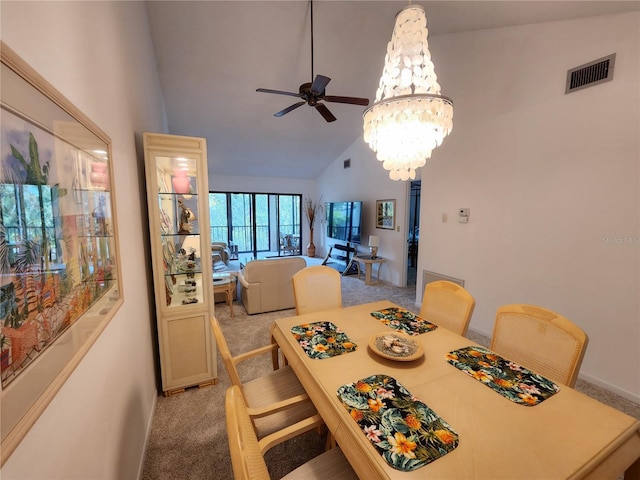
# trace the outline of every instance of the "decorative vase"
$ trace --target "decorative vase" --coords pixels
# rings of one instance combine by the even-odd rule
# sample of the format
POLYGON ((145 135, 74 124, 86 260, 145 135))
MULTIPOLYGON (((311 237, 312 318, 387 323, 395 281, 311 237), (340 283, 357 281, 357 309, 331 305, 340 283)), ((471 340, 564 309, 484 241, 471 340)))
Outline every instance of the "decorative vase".
POLYGON ((174 170, 174 175, 172 179, 172 183, 174 192, 180 194, 188 194, 191 188, 189 176, 188 178, 185 170, 179 169, 174 170))
POLYGON ((108 185, 109 181, 107 171, 107 164, 102 162, 92 162, 91 167, 90 180, 93 186, 100 189, 106 189, 108 185))
POLYGON ((314 231, 313 228, 310 228, 310 241, 308 245, 307 246, 307 256, 312 258, 315 257, 316 248, 313 242, 313 235, 314 231))

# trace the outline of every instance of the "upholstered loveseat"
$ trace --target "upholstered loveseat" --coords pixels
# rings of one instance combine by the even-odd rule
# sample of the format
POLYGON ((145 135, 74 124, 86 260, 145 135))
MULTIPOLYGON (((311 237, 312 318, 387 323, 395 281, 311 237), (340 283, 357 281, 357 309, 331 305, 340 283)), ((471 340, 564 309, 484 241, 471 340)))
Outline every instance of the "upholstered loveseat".
POLYGON ((254 314, 292 308, 296 307, 292 284, 292 276, 300 270, 306 267, 306 261, 300 257, 254 260, 248 263, 238 274, 238 279, 241 284, 241 296, 242 302, 248 314, 254 314))

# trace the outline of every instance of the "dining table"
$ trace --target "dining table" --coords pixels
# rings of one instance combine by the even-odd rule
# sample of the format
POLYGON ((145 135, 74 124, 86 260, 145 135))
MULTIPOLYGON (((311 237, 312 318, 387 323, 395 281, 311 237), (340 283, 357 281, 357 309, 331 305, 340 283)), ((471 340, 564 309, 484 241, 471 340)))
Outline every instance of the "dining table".
POLYGON ((437 326, 390 301, 385 300, 277 319, 271 327, 272 340, 277 343, 344 454, 361 479, 602 479, 640 479, 640 421, 567 386, 538 375, 445 328, 437 326))

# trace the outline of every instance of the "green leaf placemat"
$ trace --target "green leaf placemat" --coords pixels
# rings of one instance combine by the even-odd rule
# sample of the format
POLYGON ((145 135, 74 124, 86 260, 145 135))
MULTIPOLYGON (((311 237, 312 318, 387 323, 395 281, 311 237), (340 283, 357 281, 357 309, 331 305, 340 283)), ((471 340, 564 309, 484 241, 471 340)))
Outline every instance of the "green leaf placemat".
POLYGON ((439 328, 435 325, 409 311, 402 308, 392 307, 377 311, 371 312, 372 316, 379 319, 382 323, 396 330, 399 330, 411 335, 417 335, 434 330, 439 328))
POLYGON ((418 400, 393 378, 385 375, 375 375, 340 387, 337 392, 339 399, 366 436, 389 465, 397 470, 406 471, 413 471, 443 456, 456 448, 459 442, 458 435, 449 425, 424 403, 418 400))
POLYGON ((506 359, 487 349, 479 346, 469 346, 448 353, 445 358, 451 364, 510 400, 516 403, 528 406, 535 406, 559 391, 559 387, 550 380, 506 359))
POLYGON ((353 343, 346 334, 339 329, 336 325, 330 322, 315 322, 292 327, 291 332, 309 357, 315 359, 323 359, 351 352, 357 350, 357 344, 353 343))

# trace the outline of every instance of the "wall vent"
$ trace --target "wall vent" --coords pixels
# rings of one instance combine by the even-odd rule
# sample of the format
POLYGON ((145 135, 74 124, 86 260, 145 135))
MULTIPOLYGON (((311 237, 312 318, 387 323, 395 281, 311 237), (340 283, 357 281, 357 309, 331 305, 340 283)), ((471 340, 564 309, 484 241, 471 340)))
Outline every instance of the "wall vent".
POLYGON ((343 161, 343 168, 345 169, 350 168, 351 164, 351 159, 347 159, 343 161))
POLYGON ((608 56, 601 58, 580 66, 570 69, 567 73, 565 94, 578 90, 593 86, 613 79, 614 67, 616 54, 615 53, 608 56))
POLYGON ((422 295, 424 292, 424 287, 429 283, 435 281, 439 281, 444 280, 452 282, 464 287, 464 280, 433 272, 428 271, 423 269, 423 275, 422 292, 420 298, 420 303, 422 300, 422 295))

